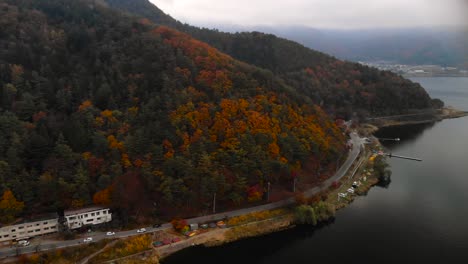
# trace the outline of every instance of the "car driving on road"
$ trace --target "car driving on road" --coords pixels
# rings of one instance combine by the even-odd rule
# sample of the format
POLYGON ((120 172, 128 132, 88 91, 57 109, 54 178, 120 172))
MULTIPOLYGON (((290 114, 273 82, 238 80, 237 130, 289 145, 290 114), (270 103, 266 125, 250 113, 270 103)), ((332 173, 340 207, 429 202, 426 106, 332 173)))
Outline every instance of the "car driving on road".
POLYGON ((88 243, 93 241, 93 238, 92 237, 88 237, 83 240, 84 243, 88 243))
POLYGON ((140 228, 142 229, 138 229, 137 232, 138 233, 142 233, 146 232, 146 229, 144 228, 140 228))
POLYGON ((110 231, 106 233, 107 236, 111 236, 115 235, 115 232, 112 232, 110 231))

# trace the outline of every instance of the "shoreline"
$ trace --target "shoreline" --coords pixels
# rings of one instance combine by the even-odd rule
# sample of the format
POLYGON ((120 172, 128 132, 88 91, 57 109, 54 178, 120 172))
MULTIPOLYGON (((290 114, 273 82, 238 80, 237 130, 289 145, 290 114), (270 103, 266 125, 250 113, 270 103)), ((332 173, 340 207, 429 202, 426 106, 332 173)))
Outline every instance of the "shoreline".
MULTIPOLYGON (((192 246, 216 247, 249 238, 262 236, 296 227, 294 216, 293 208, 299 205, 295 203, 294 207, 289 206, 284 208, 289 213, 276 217, 255 221, 251 221, 244 224, 232 226, 203 233, 178 243, 180 245, 165 246, 154 249, 155 253, 153 257, 159 261, 163 261, 167 257, 179 251, 192 246)), ((324 202, 333 205, 336 210, 344 209, 354 201, 357 197, 364 196, 368 193, 370 189, 378 184, 379 180, 374 176, 370 176, 369 172, 362 169, 370 163, 369 159, 372 155, 370 151, 366 151, 369 152, 356 161, 345 176, 339 182, 339 187, 335 188, 331 187, 326 190, 327 198, 324 202), (351 186, 352 182, 364 178, 368 178, 356 190, 355 194, 351 194, 344 198, 337 198, 339 192, 345 192, 351 186)), ((380 141, 376 144, 380 147, 380 141)), ((331 216, 328 221, 335 217, 331 216)), ((319 226, 322 221, 315 226, 319 226)))
POLYGON ((403 121, 394 119, 389 119, 376 121, 372 122, 368 122, 365 124, 363 124, 363 127, 367 127, 369 130, 365 132, 366 134, 370 133, 374 133, 382 128, 389 127, 409 125, 423 124, 437 122, 447 119, 454 119, 463 117, 468 116, 468 111, 464 111, 449 107, 445 107, 440 109, 440 113, 436 114, 432 117, 430 119, 416 120, 418 118, 411 118, 413 119, 403 121))

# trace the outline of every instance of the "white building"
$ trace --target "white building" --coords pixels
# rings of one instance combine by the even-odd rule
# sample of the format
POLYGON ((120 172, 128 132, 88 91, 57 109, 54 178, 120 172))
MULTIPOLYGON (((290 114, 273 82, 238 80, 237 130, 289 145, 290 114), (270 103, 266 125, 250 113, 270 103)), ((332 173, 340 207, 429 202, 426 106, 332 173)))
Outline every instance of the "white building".
POLYGON ((65 211, 65 216, 67 224, 70 229, 74 229, 79 228, 83 226, 90 225, 95 225, 112 221, 112 215, 109 208, 97 207, 92 207, 90 208, 86 208, 77 210, 73 210, 65 211))
MULTIPOLYGON (((53 233, 58 231, 58 216, 55 214, 48 217, 44 217, 33 221, 9 226, 0 227, 0 243, 13 240, 18 240, 31 238, 37 236, 53 233)), ((95 225, 112 221, 112 215, 109 208, 95 207, 82 209, 65 211, 65 215, 66 223, 70 229, 74 229, 89 225, 95 225)))
POLYGON ((54 218, 49 218, 42 220, 37 220, 30 222, 23 223, 9 226, 1 227, 0 230, 0 242, 6 242, 4 241, 27 239, 33 237, 52 233, 57 232, 58 224, 58 217, 54 218))

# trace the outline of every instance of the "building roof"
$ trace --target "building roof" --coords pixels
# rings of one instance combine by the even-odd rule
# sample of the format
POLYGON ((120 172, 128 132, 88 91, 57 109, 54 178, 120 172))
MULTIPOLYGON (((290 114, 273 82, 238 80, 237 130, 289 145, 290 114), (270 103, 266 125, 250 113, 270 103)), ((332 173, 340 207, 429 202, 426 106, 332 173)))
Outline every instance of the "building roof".
POLYGON ((75 210, 66 210, 64 213, 65 216, 75 215, 77 214, 81 214, 89 212, 97 211, 105 209, 109 209, 105 207, 86 207, 88 208, 83 208, 75 210))

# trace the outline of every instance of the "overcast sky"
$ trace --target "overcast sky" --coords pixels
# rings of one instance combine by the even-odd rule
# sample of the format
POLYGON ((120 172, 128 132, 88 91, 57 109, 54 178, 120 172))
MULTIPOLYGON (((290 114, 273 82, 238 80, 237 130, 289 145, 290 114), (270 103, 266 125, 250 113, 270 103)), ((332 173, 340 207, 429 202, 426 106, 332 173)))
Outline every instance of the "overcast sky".
POLYGON ((301 25, 319 28, 367 28, 390 27, 407 27, 445 25, 468 25, 468 0, 286 0, 156 0, 150 0, 162 10, 180 21, 200 26, 225 24, 242 25, 301 25))

